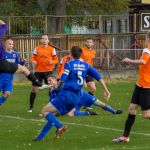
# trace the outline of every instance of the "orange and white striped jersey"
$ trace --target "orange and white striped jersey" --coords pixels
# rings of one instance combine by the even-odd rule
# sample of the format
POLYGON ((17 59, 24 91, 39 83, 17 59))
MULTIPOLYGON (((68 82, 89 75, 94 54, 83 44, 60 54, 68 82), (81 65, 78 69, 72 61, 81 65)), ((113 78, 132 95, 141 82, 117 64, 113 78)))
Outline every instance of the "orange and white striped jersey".
POLYGON ((143 50, 143 52, 140 58, 141 60, 145 61, 146 64, 140 65, 139 68, 139 72, 138 79, 136 84, 140 87, 146 88, 150 88, 150 49, 146 48, 143 50))
POLYGON ((82 48, 82 52, 81 59, 85 62, 86 62, 92 66, 93 66, 93 61, 95 57, 96 53, 96 51, 91 49, 89 49, 86 47, 84 48, 82 48))
POLYGON ((35 72, 44 72, 53 71, 54 66, 58 63, 58 57, 57 57, 55 48, 51 47, 52 46, 47 46, 46 48, 41 45, 40 45, 36 47, 31 58, 31 62, 34 61, 38 62, 37 63, 35 67, 35 72), (50 61, 52 61, 52 64, 50 64, 50 61))

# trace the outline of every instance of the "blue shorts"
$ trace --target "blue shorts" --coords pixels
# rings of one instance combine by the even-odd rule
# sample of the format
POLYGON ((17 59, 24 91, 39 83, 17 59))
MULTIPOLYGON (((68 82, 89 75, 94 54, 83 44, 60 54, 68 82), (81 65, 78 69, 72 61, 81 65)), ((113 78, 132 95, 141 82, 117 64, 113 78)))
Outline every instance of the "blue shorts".
POLYGON ((88 93, 82 90, 80 99, 77 105, 76 110, 80 110, 81 106, 89 107, 94 104, 97 99, 98 98, 96 98, 88 93))
POLYGON ((58 112, 62 115, 64 115, 71 111, 72 109, 76 107, 80 97, 79 98, 79 94, 73 93, 75 92, 64 90, 66 91, 60 91, 59 94, 54 97, 50 102, 51 104, 55 106, 58 112))
POLYGON ((0 91, 4 92, 2 93, 8 92, 12 92, 13 86, 13 81, 11 80, 0 80, 0 91))

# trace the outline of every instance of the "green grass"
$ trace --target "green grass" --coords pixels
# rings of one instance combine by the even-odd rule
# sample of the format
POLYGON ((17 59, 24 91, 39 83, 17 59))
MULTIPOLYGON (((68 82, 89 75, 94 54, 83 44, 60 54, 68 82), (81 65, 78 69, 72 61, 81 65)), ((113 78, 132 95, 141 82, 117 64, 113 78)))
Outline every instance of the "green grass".
MULTIPOLYGON (((134 87, 135 81, 129 81, 118 81, 108 82, 107 84, 111 92, 111 97, 110 101, 104 101, 108 104, 115 108, 121 108, 125 112, 121 115, 115 116, 97 107, 93 106, 93 109, 99 114, 98 116, 82 117, 59 117, 59 119, 67 125, 68 129, 59 140, 54 140, 55 132, 56 129, 53 128, 52 130, 43 141, 39 142, 32 142, 32 139, 37 135, 44 124, 44 120, 38 115, 43 105, 45 105, 48 101, 48 90, 41 91, 37 94, 37 98, 35 103, 34 112, 30 113, 27 112, 29 103, 29 94, 31 89, 30 85, 15 85, 14 89, 12 94, 8 100, 0 109, 0 150, 51 150, 122 150, 120 149, 127 150, 150 150, 150 129, 149 120, 144 120, 140 114, 140 109, 138 112, 135 124, 134 124, 130 138, 132 140, 128 143, 123 143, 115 144, 111 142, 113 138, 123 133, 118 130, 123 130, 125 121, 126 120, 128 107, 130 100, 131 95, 134 87), (117 131, 113 130, 117 128, 117 131), (144 135, 144 133, 147 134, 149 135, 144 135), (15 117, 20 117, 18 119, 15 117)), ((96 97, 102 97, 102 93, 101 88, 97 84, 97 88, 96 97)))

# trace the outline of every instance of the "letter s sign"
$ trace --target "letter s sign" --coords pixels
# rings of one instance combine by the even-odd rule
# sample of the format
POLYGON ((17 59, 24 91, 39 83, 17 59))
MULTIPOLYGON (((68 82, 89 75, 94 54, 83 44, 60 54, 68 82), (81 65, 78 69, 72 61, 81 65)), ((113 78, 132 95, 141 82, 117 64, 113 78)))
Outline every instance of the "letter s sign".
POLYGON ((141 31, 146 31, 150 30, 150 13, 141 13, 141 31))

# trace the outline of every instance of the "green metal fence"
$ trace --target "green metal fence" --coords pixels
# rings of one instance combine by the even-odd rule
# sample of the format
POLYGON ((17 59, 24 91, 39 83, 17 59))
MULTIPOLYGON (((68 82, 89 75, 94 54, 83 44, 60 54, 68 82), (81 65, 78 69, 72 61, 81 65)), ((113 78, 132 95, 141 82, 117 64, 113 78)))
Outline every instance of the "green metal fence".
POLYGON ((20 35, 25 36, 39 36, 44 32, 46 32, 50 34, 98 34, 110 34, 123 33, 136 32, 140 32, 140 16, 141 15, 137 14, 132 15, 127 13, 126 14, 114 15, 97 15, 77 16, 49 16, 51 15, 43 16, 4 16, 0 18, 2 18, 6 21, 9 27, 8 34, 10 36, 16 36, 20 35))

